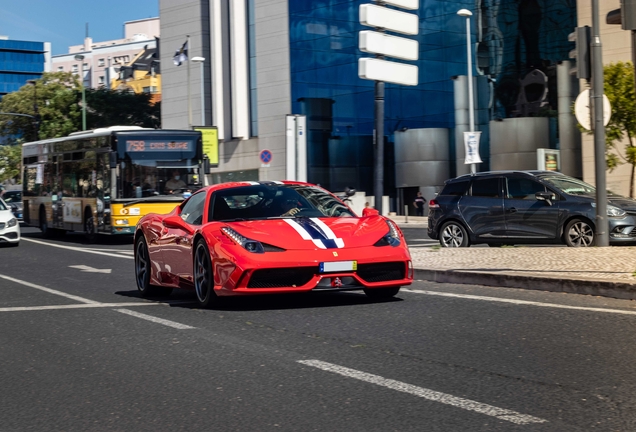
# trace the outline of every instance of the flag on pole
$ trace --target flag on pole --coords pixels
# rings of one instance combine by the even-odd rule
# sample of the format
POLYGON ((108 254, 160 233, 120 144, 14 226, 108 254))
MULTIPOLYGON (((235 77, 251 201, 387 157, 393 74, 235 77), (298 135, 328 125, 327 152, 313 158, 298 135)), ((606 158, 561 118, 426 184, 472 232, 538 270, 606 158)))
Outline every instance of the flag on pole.
POLYGON ((188 60, 188 42, 186 39, 186 41, 181 47, 181 48, 176 51, 174 57, 173 56, 173 61, 176 66, 180 66, 182 63, 188 60))

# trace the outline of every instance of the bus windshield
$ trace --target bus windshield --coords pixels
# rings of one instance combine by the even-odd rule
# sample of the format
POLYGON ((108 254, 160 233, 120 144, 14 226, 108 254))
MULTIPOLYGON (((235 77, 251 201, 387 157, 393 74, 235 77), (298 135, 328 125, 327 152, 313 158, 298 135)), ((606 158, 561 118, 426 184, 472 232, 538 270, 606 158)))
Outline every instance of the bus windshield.
POLYGON ((200 155, 195 137, 190 134, 178 134, 153 136, 146 133, 128 132, 119 134, 117 138, 117 154, 120 161, 120 180, 118 197, 123 198, 139 198, 180 194, 194 191, 201 186, 198 170, 200 155))

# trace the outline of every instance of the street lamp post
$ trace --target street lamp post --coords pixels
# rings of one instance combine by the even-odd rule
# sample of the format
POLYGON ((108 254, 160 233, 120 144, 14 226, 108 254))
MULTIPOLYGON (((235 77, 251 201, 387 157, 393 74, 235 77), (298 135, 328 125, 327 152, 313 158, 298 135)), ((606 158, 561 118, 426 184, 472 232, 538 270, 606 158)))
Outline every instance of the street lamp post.
MULTIPOLYGON (((471 11, 467 9, 462 9, 457 12, 458 15, 466 18, 466 31, 467 53, 467 71, 468 91, 469 113, 469 131, 474 133, 475 129, 473 87, 472 70, 472 58, 470 26, 470 17, 473 15, 471 11)), ((471 163, 471 173, 476 173, 476 163, 471 163)))
POLYGON ((37 102, 37 81, 35 80, 27 80, 27 84, 33 85, 34 91, 34 100, 33 104, 34 110, 34 121, 36 140, 39 140, 39 133, 40 119, 38 107, 37 102))
MULTIPOLYGON (((82 130, 86 130, 86 105, 85 92, 84 77, 83 62, 81 65, 81 81, 82 103, 82 130)), ((85 56, 80 54, 74 56, 74 59, 81 62, 84 60, 85 56)))
POLYGON ((191 59, 192 62, 200 63, 200 68, 201 90, 200 88, 201 94, 201 126, 205 126, 205 106, 204 83, 204 66, 205 58, 196 56, 191 59))

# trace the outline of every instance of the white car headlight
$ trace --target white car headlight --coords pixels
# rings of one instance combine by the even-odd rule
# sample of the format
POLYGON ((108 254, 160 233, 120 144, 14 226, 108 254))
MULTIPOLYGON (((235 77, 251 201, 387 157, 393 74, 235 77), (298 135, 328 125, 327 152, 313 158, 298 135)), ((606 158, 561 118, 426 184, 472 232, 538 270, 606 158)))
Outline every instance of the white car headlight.
MULTIPOLYGON (((607 216, 614 217, 620 217, 625 215, 626 211, 615 206, 607 204, 607 216)), ((592 207, 596 208, 596 203, 591 203, 592 207)))
POLYGON ((9 220, 7 224, 8 227, 12 227, 17 225, 17 219, 15 218, 13 218, 9 220))

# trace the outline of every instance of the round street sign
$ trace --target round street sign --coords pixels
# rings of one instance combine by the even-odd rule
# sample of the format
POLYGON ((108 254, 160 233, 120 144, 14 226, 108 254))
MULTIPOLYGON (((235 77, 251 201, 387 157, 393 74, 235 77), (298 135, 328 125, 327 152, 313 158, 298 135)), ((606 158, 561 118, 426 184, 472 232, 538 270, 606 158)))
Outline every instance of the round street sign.
MULTIPOLYGON (((580 125, 587 130, 592 130, 590 100, 590 89, 582 91, 576 99, 574 109, 576 118, 580 125)), ((603 95, 603 122, 605 127, 609 123, 611 115, 611 108, 610 101, 604 93, 603 95)))
POLYGON ((272 152, 269 150, 265 149, 260 152, 259 157, 262 163, 263 164, 267 164, 268 166, 271 162, 272 158, 272 152))

